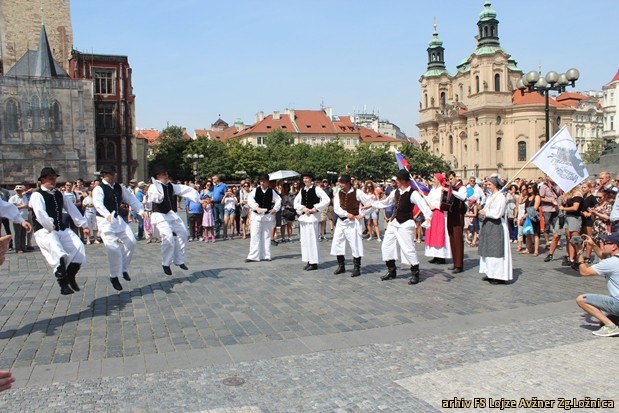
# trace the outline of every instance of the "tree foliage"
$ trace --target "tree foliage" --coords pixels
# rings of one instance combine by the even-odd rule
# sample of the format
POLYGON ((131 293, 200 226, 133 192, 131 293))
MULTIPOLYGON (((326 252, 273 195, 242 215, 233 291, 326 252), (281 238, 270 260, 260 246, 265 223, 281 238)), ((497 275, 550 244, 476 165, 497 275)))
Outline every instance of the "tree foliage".
POLYGON ((603 139, 596 139, 589 145, 588 149, 582 156, 583 161, 587 164, 596 163, 604 150, 605 145, 603 139))
MULTIPOLYGON (((310 171, 318 178, 328 178, 334 181, 337 175, 347 172, 361 180, 383 181, 393 175, 397 169, 394 155, 387 145, 375 147, 365 143, 352 150, 347 149, 338 142, 314 146, 306 144, 294 144, 294 135, 278 129, 266 136, 265 145, 257 146, 244 144, 236 140, 224 142, 199 138, 192 141, 184 140, 184 130, 177 126, 171 126, 162 131, 150 160, 152 164, 158 164, 168 168, 171 177, 181 180, 193 180, 193 163, 197 162, 197 178, 203 180, 217 174, 225 181, 236 181, 248 177, 255 178, 262 174, 281 170, 310 171), (194 154, 203 155, 201 159, 188 156, 194 154)), ((426 177, 437 171, 446 171, 448 167, 443 159, 432 155, 427 148, 417 148, 405 142, 400 149, 411 166, 411 172, 426 177)))

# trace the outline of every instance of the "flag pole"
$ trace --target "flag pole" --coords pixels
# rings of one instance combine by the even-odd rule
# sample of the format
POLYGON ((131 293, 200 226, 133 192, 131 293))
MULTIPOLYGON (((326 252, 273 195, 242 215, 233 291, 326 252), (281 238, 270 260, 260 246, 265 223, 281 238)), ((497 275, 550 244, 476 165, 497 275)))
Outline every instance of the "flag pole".
POLYGON ((535 157, 533 157, 522 166, 511 178, 504 186, 503 189, 506 190, 506 189, 525 168, 531 163, 534 158, 535 157))

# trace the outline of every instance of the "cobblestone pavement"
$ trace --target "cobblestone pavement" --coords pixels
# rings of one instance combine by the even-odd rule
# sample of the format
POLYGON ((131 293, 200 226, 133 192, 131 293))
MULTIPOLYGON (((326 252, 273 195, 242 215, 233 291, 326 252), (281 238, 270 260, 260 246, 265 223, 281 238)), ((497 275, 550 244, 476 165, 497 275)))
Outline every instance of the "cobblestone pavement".
POLYGON ((206 244, 197 241, 189 244, 186 258, 189 272, 173 266, 173 276, 165 276, 160 267, 160 245, 139 243, 131 268, 132 282, 121 281, 125 289, 118 294, 109 282, 103 245, 87 246, 88 263, 78 276, 82 291, 62 297, 39 252, 10 255, 0 270, 0 367, 12 369, 18 380, 13 390, 0 394, 0 408, 4 411, 118 411, 259 412, 301 411, 342 412, 400 411, 405 412, 440 411, 444 399, 585 398, 613 399, 619 404, 619 396, 607 361, 618 341, 592 336, 591 331, 597 328, 577 307, 573 299, 582 292, 606 293, 602 278, 579 278, 574 271, 559 267, 560 260, 544 264, 541 258, 513 254, 517 278, 515 284, 494 286, 480 281, 476 250, 466 249, 465 272, 453 276, 444 265, 429 265, 419 244, 423 281, 415 286, 406 285, 407 268, 400 266, 397 280, 382 282, 378 278, 384 271, 377 240, 367 241, 362 277, 350 278, 351 260, 347 260, 348 274, 334 276, 335 259, 328 255, 331 240, 321 242, 322 260, 318 271, 303 272, 298 240, 273 247, 273 262, 245 263, 249 241, 238 239, 206 244))

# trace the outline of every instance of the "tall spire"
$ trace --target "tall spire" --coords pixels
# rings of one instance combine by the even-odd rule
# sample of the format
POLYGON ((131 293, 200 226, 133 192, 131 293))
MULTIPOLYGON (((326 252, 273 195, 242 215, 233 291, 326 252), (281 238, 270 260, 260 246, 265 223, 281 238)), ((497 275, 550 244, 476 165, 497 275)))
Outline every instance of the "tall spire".
POLYGON ((491 2, 487 0, 484 4, 484 8, 480 14, 479 20, 477 24, 479 29, 479 35, 478 48, 489 47, 493 47, 495 48, 500 47, 498 31, 498 24, 499 22, 496 18, 497 14, 496 11, 491 8, 491 2))
POLYGON ((35 70, 33 75, 37 77, 58 77, 56 70, 55 64, 44 25, 41 25, 41 29, 38 48, 36 56, 36 61, 35 70))
POLYGON ((435 16, 433 27, 434 29, 432 38, 429 43, 427 50, 428 54, 428 62, 426 74, 423 76, 437 76, 443 73, 447 73, 445 65, 444 57, 444 53, 443 42, 439 39, 437 29, 436 17, 435 16))

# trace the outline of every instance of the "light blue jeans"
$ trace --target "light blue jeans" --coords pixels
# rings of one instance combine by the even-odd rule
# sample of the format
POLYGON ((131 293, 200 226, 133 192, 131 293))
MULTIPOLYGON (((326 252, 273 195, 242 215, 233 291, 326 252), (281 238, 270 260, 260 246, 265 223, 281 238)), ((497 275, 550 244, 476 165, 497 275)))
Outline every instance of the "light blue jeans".
POLYGON ((584 301, 589 304, 596 308, 609 314, 619 315, 619 299, 609 296, 597 294, 586 294, 584 297, 584 301))

